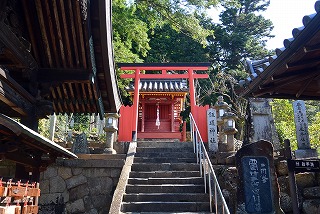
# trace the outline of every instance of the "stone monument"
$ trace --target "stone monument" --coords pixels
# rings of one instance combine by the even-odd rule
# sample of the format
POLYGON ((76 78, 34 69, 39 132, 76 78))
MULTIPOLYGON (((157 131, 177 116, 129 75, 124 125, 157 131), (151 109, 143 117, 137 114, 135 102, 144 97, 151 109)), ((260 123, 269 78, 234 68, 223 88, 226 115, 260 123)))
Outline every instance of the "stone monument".
POLYGON ((90 152, 89 150, 87 138, 85 133, 83 133, 79 134, 76 138, 75 141, 72 145, 71 152, 75 153, 76 154, 89 154, 90 152))
POLYGON ((236 166, 238 170, 237 202, 236 213, 239 214, 255 213, 282 214, 284 213, 280 207, 279 191, 279 187, 274 166, 273 155, 273 146, 269 141, 259 140, 261 141, 245 145, 236 153, 236 166))
POLYGON ((308 127, 308 123, 306 113, 306 109, 304 101, 300 100, 298 100, 293 102, 294 117, 296 129, 296 134, 298 145, 298 150, 295 151, 295 154, 296 158, 309 158, 314 157, 312 158, 317 158, 317 153, 315 149, 311 149, 309 137, 308 127))
POLYGON ((246 126, 245 133, 246 131, 245 137, 244 144, 248 144, 250 142, 255 142, 261 140, 265 140, 270 142, 273 144, 274 150, 280 150, 280 144, 278 136, 275 127, 270 104, 270 99, 262 98, 249 98, 247 113, 246 126))

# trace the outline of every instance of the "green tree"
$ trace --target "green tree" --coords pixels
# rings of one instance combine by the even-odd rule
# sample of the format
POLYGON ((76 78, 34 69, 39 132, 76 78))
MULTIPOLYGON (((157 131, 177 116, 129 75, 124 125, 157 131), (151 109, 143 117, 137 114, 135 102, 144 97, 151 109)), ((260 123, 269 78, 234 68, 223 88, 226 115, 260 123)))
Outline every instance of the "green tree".
POLYGON ((280 142, 283 146, 283 143, 285 139, 289 139, 290 140, 292 149, 295 150, 297 149, 297 142, 295 129, 294 116, 292 104, 292 100, 280 99, 275 99, 270 103, 272 107, 272 112, 275 124, 276 130, 278 134, 280 142))
POLYGON ((160 26, 164 24, 169 24, 173 30, 182 33, 206 46, 207 42, 206 38, 210 35, 213 35, 213 31, 205 28, 201 25, 199 17, 205 13, 206 9, 216 5, 220 1, 216 0, 154 0, 136 0, 134 2, 141 11, 141 16, 145 18, 150 25, 150 29, 160 26))
POLYGON ((237 123, 239 132, 238 136, 241 140, 244 133, 242 132, 246 113, 247 100, 238 96, 236 89, 238 81, 247 77, 248 75, 242 62, 247 58, 256 59, 261 59, 270 53, 265 47, 265 43, 267 39, 272 37, 271 32, 273 27, 271 21, 264 18, 260 13, 266 10, 269 4, 269 0, 226 0, 221 3, 223 8, 220 17, 220 23, 216 24, 212 24, 211 28, 215 33, 215 37, 208 37, 208 45, 207 49, 214 64, 214 68, 210 74, 210 79, 206 80, 202 80, 202 95, 201 100, 205 103, 211 102, 213 104, 219 95, 223 95, 226 102, 231 103, 233 111, 237 114, 238 118, 237 123))
POLYGON ((165 24, 154 29, 154 32, 150 34, 150 46, 151 48, 146 58, 145 57, 145 62, 203 62, 208 61, 208 55, 205 48, 200 43, 193 39, 180 32, 178 32, 172 28, 169 24, 165 24))
MULTIPOLYGON (((320 112, 317 112, 313 118, 312 117, 312 122, 310 126, 309 127, 309 131, 311 146, 319 150, 320 148, 320 131, 319 133, 320 127, 320 112)), ((319 151, 318 152, 319 154, 319 151)))

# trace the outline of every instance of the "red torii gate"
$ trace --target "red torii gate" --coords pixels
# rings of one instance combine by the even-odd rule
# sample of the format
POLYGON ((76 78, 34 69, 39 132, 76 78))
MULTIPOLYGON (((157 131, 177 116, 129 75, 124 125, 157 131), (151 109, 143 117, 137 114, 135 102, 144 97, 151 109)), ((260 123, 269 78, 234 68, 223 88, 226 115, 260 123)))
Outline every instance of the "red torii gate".
POLYGON ((140 79, 189 79, 189 86, 190 100, 191 112, 194 116, 195 112, 195 108, 196 104, 195 97, 195 92, 194 79, 196 78, 200 79, 201 78, 209 78, 208 74, 198 74, 193 72, 196 70, 208 70, 212 63, 201 63, 119 63, 118 66, 121 70, 132 70, 136 71, 132 74, 123 74, 119 77, 124 78, 130 78, 135 79, 134 88, 134 99, 133 104, 134 112, 133 116, 132 125, 133 129, 132 134, 132 140, 137 141, 138 114, 139 102, 139 89, 140 79), (169 70, 184 70, 188 72, 184 74, 170 74, 166 72, 169 70), (161 71, 161 74, 142 74, 140 71, 142 70, 157 71, 161 71))

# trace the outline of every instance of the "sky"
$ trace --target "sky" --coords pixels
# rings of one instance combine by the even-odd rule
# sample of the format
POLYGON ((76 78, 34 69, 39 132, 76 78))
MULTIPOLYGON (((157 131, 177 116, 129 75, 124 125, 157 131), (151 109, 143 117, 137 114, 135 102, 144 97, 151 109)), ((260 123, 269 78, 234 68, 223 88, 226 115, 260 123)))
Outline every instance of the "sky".
POLYGON ((279 48, 283 47, 283 40, 292 37, 292 29, 303 26, 302 20, 305 15, 309 15, 315 13, 314 5, 317 0, 271 0, 270 4, 266 12, 262 14, 273 22, 274 26, 272 33, 276 37, 267 42, 268 49, 272 49, 279 48))
MULTIPOLYGON (((287 39, 292 37, 292 29, 303 26, 302 20, 305 15, 309 15, 315 13, 314 5, 317 0, 270 0, 270 4, 267 11, 263 12, 262 15, 273 22, 274 28, 272 33, 275 37, 271 39, 267 42, 267 48, 271 50, 272 49, 279 48, 283 47, 283 40, 287 39)), ((218 16, 220 12, 218 9, 213 8, 207 12, 213 19, 214 21, 218 22, 218 16)))

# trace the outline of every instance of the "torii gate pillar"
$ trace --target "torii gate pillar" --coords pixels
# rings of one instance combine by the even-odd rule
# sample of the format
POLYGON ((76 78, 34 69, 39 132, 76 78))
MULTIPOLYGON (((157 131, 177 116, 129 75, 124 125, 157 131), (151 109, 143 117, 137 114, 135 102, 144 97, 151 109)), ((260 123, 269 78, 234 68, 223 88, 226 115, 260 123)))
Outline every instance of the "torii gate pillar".
POLYGON ((194 78, 208 78, 208 74, 198 74, 194 73, 194 70, 208 70, 212 63, 119 63, 118 65, 121 70, 133 70, 136 72, 133 74, 122 74, 121 78, 135 78, 134 91, 133 112, 132 128, 133 126, 132 135, 132 141, 137 141, 138 114, 139 104, 139 89, 140 79, 189 79, 189 87, 190 99, 191 113, 195 116, 195 108, 196 104, 195 95, 195 91, 194 78), (188 71, 188 74, 168 74, 166 70, 184 70, 188 71), (140 70, 146 70, 161 71, 161 74, 141 74, 140 70))

